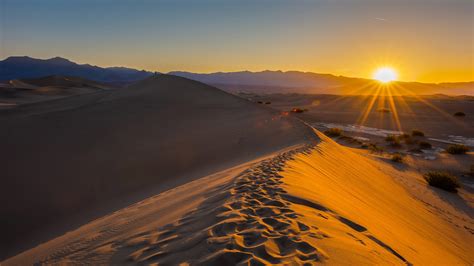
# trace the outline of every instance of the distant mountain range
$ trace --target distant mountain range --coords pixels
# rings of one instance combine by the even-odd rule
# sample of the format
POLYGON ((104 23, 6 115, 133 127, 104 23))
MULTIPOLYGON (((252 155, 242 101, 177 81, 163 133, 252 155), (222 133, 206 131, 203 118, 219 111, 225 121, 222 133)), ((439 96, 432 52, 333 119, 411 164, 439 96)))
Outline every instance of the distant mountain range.
POLYGON ((285 72, 281 71, 273 71, 251 72, 247 71, 226 73, 222 72, 207 74, 199 74, 187 72, 177 72, 169 72, 169 74, 180 76, 210 84, 227 91, 235 93, 239 92, 256 93, 297 93, 320 94, 352 94, 361 95, 378 93, 384 95, 437 94, 458 95, 474 95, 474 82, 441 83, 437 84, 430 83, 408 82, 392 82, 390 91, 382 87, 379 82, 371 79, 356 78, 308 72, 290 71, 285 72))
POLYGON ((37 59, 25 56, 13 56, 15 57, 10 57, 0 62, 0 81, 4 81, 27 78, 36 78, 55 75, 66 76, 74 76, 96 81, 112 83, 127 83, 141 80, 154 74, 151 72, 122 67, 112 67, 104 68, 87 64, 78 64, 67 59, 59 57, 48 59, 37 59))
MULTIPOLYGON (((247 71, 226 73, 222 72, 203 74, 175 71, 168 74, 184 77, 212 85, 227 91, 235 93, 239 92, 258 93, 304 93, 327 94, 372 94, 377 93, 379 83, 371 79, 355 78, 307 72, 291 71, 284 72, 280 71, 271 71, 251 72, 247 71)), ((74 76, 115 85, 126 85, 153 75, 153 72, 121 67, 114 67, 104 68, 87 64, 78 64, 63 58, 57 57, 44 60, 24 56, 20 57, 10 57, 0 62, 0 81, 25 78, 35 78, 52 75, 74 76)), ((442 83, 436 84, 412 82, 393 82, 394 89, 389 91, 382 89, 378 92, 384 94, 390 93, 398 95, 403 94, 437 94, 460 95, 474 95, 474 82, 442 83)))

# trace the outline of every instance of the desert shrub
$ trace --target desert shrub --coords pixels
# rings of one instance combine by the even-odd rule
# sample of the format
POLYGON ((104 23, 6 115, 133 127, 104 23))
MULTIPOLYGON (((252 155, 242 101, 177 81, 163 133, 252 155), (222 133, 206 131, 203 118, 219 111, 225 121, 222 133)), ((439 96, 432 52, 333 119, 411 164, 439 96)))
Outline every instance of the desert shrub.
POLYGON ((342 135, 340 138, 340 140, 343 140, 348 142, 349 143, 362 144, 362 142, 360 140, 356 139, 355 138, 350 136, 346 136, 342 135))
POLYGON ((341 136, 342 134, 342 130, 338 128, 331 128, 329 129, 324 132, 327 136, 334 137, 341 136))
POLYGON ((399 154, 393 154, 391 158, 392 161, 395 162, 399 163, 403 162, 403 157, 399 154))
POLYGON ((292 108, 291 112, 296 113, 302 113, 308 110, 306 109, 296 108, 292 108))
POLYGON ((456 176, 450 174, 445 172, 431 171, 433 172, 429 172, 424 175, 425 180, 427 181, 429 185, 451 192, 457 192, 457 188, 459 188, 460 184, 456 176))
POLYGON ((473 176, 474 176, 474 165, 471 165, 470 170, 470 175, 473 176))
POLYGON ((398 138, 394 135, 389 135, 385 137, 385 141, 390 142, 396 141, 397 139, 398 138))
POLYGON ((453 116, 460 117, 464 117, 467 115, 463 112, 457 112, 453 114, 455 115, 453 116))
POLYGON ((411 136, 409 134, 405 133, 402 134, 398 136, 400 140, 401 139, 411 139, 411 136))
POLYGON ((389 138, 391 136, 387 137, 386 140, 388 138, 390 139, 388 141, 390 142, 390 146, 396 148, 398 148, 402 146, 399 139, 396 137, 394 138, 389 138))
POLYGON ((419 142, 419 148, 422 149, 431 149, 432 147, 432 145, 428 142, 424 141, 420 141, 422 142, 419 142))
POLYGON ((413 130, 412 132, 412 136, 416 136, 423 137, 425 136, 424 132, 423 132, 419 130, 413 130))
POLYGON ((372 143, 367 143, 369 144, 366 144, 368 149, 372 151, 373 152, 383 152, 384 150, 384 148, 372 143))
POLYGON ((257 101, 258 104, 263 104, 263 102, 261 101, 257 101))
POLYGON ((446 150, 448 153, 453 154, 464 154, 469 151, 469 149, 466 145, 460 144, 453 144, 449 146, 448 146, 446 150))
POLYGON ((272 102, 269 101, 265 102, 266 105, 271 104, 271 103, 272 102))

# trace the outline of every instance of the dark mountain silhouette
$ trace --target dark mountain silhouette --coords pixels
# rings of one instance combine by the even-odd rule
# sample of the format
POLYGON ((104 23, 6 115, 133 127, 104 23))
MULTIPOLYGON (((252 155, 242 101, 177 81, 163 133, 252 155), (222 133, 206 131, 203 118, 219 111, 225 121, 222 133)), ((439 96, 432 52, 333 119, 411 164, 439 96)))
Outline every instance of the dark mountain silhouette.
POLYGON ((140 80, 150 76, 152 73, 147 71, 121 67, 114 67, 104 68, 87 64, 78 64, 67 59, 59 57, 55 57, 50 59, 37 59, 25 56, 13 56, 15 57, 10 57, 0 62, 0 81, 4 81, 16 79, 33 78, 37 78, 45 76, 57 75, 66 76, 74 76, 96 81, 111 83, 128 83, 140 80))
MULTIPOLYGON (((175 71, 168 74, 180 76, 206 83, 217 87, 221 89, 235 93, 241 92, 252 93, 301 93, 324 94, 375 94, 380 86, 380 82, 370 79, 356 78, 308 72, 290 71, 285 72, 281 71, 268 71, 254 72, 245 71, 239 72, 222 72, 202 74, 175 71)), ((463 94, 470 95, 474 95, 474 82, 441 83, 437 84, 413 82, 393 82, 391 93, 397 95, 424 94, 437 94, 459 95, 463 94)), ((377 93, 386 93, 383 89, 377 93)))
MULTIPOLYGON (((370 79, 348 77, 297 71, 267 71, 257 72, 244 71, 238 72, 221 72, 205 74, 176 71, 168 74, 184 77, 205 83, 233 93, 241 92, 258 93, 302 93, 325 94, 372 94, 377 93, 378 82, 370 79)), ((96 81, 105 82, 112 85, 127 85, 150 76, 152 72, 121 67, 114 67, 104 68, 87 64, 81 65, 60 57, 43 60, 26 57, 10 57, 0 62, 0 82, 14 79, 33 78, 53 75, 74 76, 96 81)), ((413 82, 393 82, 395 89, 389 92, 396 95, 423 94, 474 95, 474 82, 441 83, 437 84, 413 82)))

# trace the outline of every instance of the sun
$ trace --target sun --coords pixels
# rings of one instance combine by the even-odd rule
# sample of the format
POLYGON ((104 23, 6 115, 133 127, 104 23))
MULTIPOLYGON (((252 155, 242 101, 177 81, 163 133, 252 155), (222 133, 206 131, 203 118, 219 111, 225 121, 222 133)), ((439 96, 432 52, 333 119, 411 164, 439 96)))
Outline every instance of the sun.
POLYGON ((396 71, 392 68, 388 67, 381 67, 376 70, 373 75, 373 78, 383 83, 388 83, 397 80, 397 75, 396 71))

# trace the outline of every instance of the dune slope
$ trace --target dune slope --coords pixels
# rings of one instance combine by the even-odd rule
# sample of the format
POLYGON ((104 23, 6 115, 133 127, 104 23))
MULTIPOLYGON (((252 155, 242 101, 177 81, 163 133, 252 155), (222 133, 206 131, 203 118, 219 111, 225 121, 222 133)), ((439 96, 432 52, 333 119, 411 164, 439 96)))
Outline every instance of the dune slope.
POLYGON ((447 222, 430 211, 422 202, 417 200, 383 171, 385 164, 365 157, 341 146, 317 132, 322 141, 292 147, 276 153, 194 181, 157 195, 90 223, 76 230, 5 261, 6 265, 32 263, 83 263, 125 265, 154 263, 176 265, 180 263, 218 265, 245 264, 313 264, 317 263, 363 265, 369 264, 398 265, 470 265, 474 259, 469 249, 474 237, 468 231, 447 222))
POLYGON ((0 133, 0 159, 2 172, 0 220, 0 256, 4 258, 52 238, 89 221, 136 201, 188 182, 194 179, 259 157, 291 145, 305 142, 308 133, 300 123, 280 114, 201 83, 170 75, 157 75, 126 88, 109 90, 23 106, 0 112, 0 122, 2 126, 0 133))

